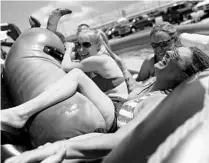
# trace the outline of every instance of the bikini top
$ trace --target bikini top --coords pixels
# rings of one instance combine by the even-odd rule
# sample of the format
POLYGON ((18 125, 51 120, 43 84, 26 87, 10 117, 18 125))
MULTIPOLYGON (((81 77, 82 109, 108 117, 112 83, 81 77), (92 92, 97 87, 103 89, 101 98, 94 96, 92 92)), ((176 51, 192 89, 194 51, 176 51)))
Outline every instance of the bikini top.
POLYGON ((88 75, 96 84, 103 92, 106 92, 110 90, 115 88, 125 81, 124 77, 108 78, 110 79, 105 78, 100 75, 93 72, 89 72, 91 73, 88 73, 88 75))

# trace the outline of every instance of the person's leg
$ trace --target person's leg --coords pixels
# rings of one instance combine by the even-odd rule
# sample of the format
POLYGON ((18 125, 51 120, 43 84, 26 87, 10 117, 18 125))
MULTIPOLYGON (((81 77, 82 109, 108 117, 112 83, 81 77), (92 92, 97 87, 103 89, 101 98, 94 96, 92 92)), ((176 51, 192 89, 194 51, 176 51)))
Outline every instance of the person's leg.
POLYGON ((15 107, 9 109, 1 110, 1 122, 14 127, 19 128, 23 127, 29 118, 36 113, 48 107, 67 99, 73 95, 77 90, 78 87, 80 91, 84 96, 85 96, 91 100, 94 104, 99 110, 105 119, 107 123, 108 126, 110 126, 113 120, 114 111, 114 107, 111 101, 96 85, 93 81, 84 74, 81 70, 75 69, 66 74, 62 79, 61 79, 57 82, 51 86, 42 93, 33 99, 27 102, 15 107))

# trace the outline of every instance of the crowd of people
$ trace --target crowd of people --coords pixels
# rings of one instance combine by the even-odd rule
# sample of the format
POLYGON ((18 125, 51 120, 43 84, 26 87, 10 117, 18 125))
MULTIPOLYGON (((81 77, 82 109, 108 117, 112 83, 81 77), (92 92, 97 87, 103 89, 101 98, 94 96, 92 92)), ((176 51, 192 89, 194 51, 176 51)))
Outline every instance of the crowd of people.
POLYGON ((139 125, 150 112, 181 83, 193 75, 208 68, 209 68, 209 56, 196 47, 187 47, 182 44, 175 27, 169 23, 165 22, 158 25, 154 26, 150 33, 150 40, 154 53, 152 57, 146 58, 143 62, 135 81, 122 59, 112 51, 105 34, 98 30, 92 29, 86 24, 82 24, 78 26, 76 43, 71 43, 64 41, 66 51, 60 66, 66 73, 66 75, 35 98, 24 103, 1 111, 1 123, 17 128, 22 128, 31 116, 45 109, 70 97, 78 91, 85 96, 96 107, 103 117, 106 123, 106 127, 103 131, 90 133, 66 140, 61 140, 53 143, 49 143, 38 148, 8 159, 5 163, 20 162, 45 161, 45 163, 50 162, 60 162, 64 159, 97 159, 105 156, 112 150, 139 125))

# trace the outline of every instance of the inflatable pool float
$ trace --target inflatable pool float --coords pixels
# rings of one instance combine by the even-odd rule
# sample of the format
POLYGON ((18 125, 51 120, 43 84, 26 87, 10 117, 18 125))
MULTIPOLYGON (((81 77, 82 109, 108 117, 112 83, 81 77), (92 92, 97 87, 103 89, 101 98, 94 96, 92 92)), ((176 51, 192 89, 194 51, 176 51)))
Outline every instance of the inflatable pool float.
MULTIPOLYGON (((49 53, 55 53, 64 54, 65 49, 63 43, 59 37, 54 33, 53 28, 49 29, 39 28, 33 27, 21 34, 12 46, 6 58, 4 72, 4 80, 7 85, 11 98, 12 105, 19 105, 35 97, 52 84, 57 81, 66 74, 61 68, 59 61, 53 57, 49 53), (50 51, 45 50, 47 46, 50 51)), ((4 159, 8 156, 19 153, 30 148, 45 144, 47 142, 52 142, 63 139, 68 139, 83 134, 93 132, 97 130, 107 131, 106 123, 103 117, 96 107, 84 96, 77 92, 70 98, 50 107, 35 115, 29 120, 25 127, 28 134, 23 137, 24 133, 14 129, 12 135, 4 131, 2 133, 2 144, 8 144, 9 139, 11 144, 28 144, 27 147, 14 148, 14 146, 4 147, 2 145, 2 154, 4 159), (16 134, 17 138, 13 138, 16 134)), ((3 126, 1 130, 12 131, 10 127, 3 126)))
MULTIPOLYGON (((52 27, 51 30, 41 28, 31 28, 20 35, 9 51, 5 64, 4 77, 11 93, 12 101, 13 105, 19 105, 35 97, 52 84, 57 81, 66 74, 61 68, 59 61, 52 57, 49 53, 57 53, 64 54, 65 49, 64 45, 58 36, 54 33, 55 31, 52 27), (45 50, 46 48, 52 50, 50 51, 45 50)), ((57 140, 66 139, 86 133, 92 132, 99 128, 106 130, 106 124, 100 112, 81 94, 77 92, 76 94, 69 99, 48 108, 39 113, 29 120, 27 125, 27 129, 31 139, 31 143, 36 147, 49 141, 53 142, 57 140)))

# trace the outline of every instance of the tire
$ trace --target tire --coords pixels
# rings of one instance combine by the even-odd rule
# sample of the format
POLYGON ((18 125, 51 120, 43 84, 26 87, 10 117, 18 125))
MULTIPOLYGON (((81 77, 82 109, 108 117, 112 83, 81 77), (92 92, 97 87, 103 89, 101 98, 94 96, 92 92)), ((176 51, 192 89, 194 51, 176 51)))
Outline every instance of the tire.
POLYGON ((111 34, 110 36, 109 34, 108 39, 112 39, 113 38, 111 34))
POLYGON ((132 27, 131 29, 131 33, 135 33, 136 32, 136 28, 132 27))

